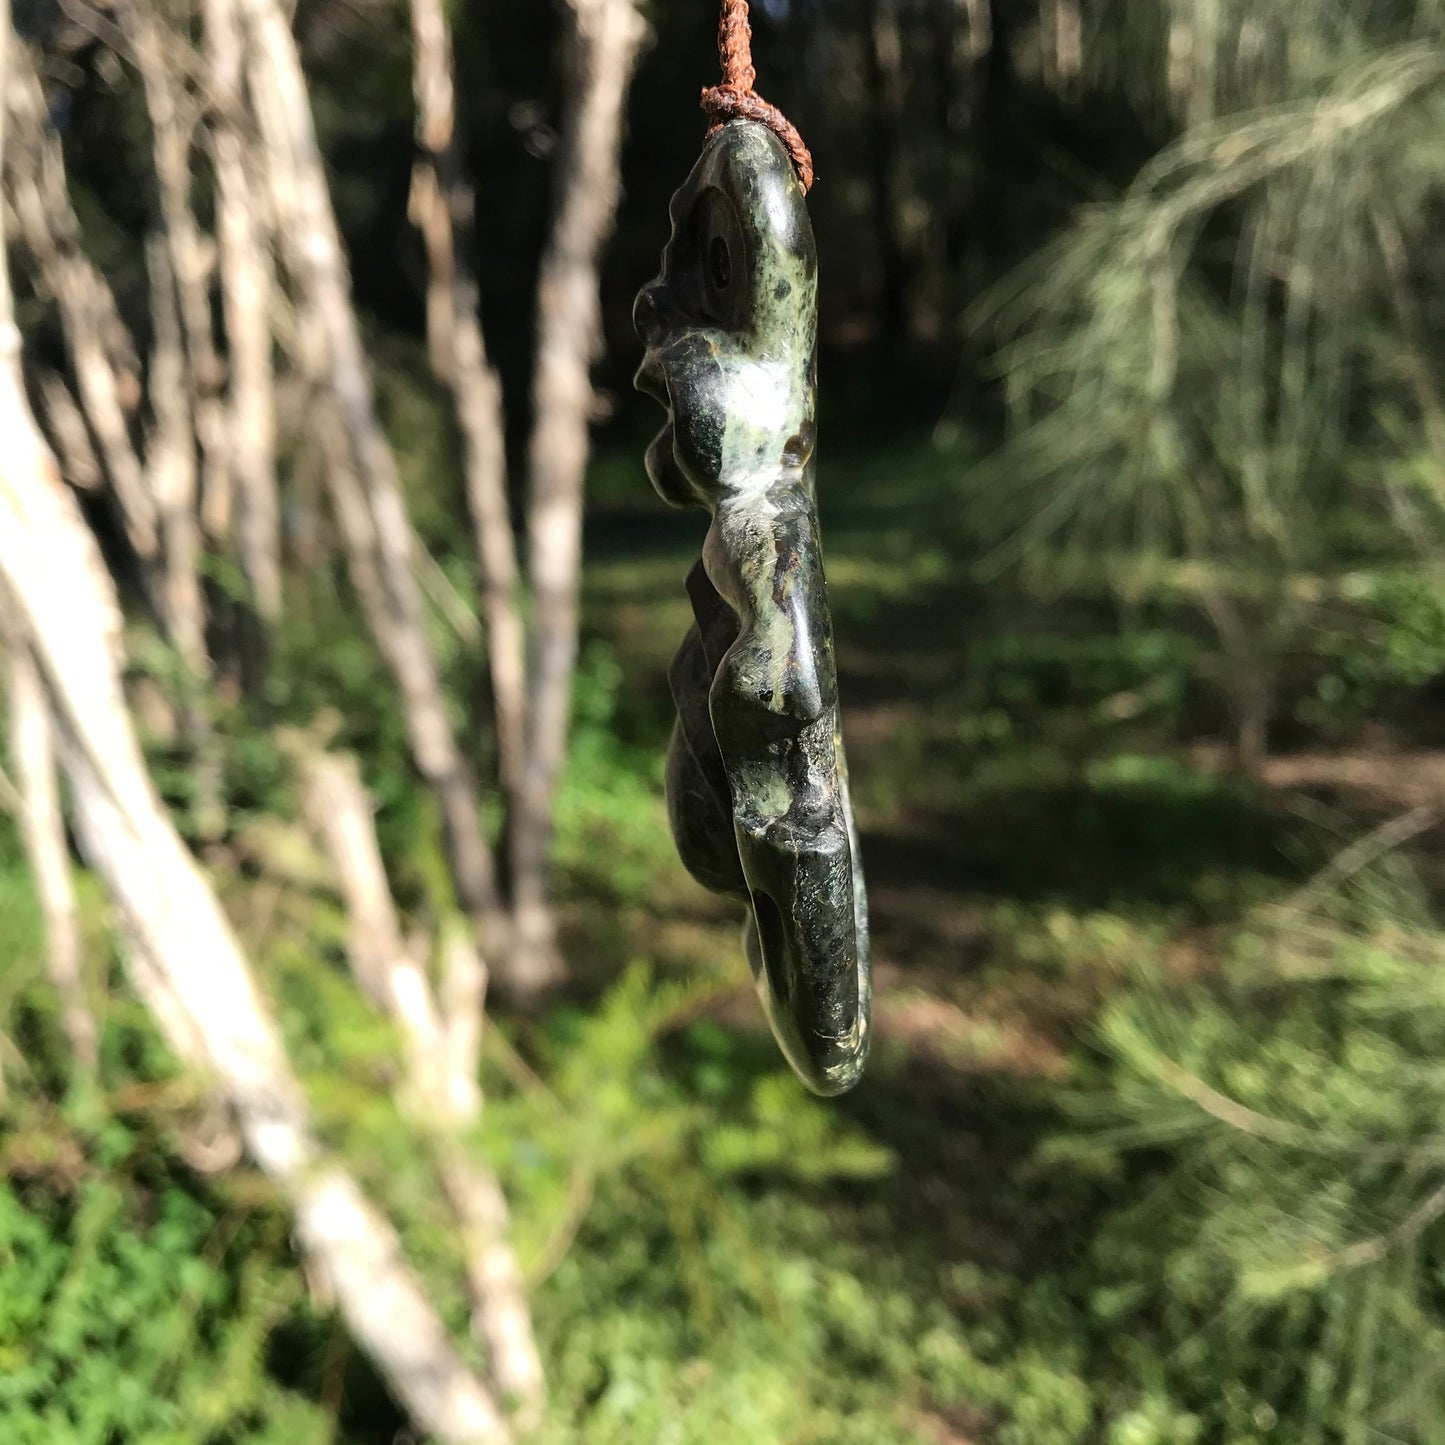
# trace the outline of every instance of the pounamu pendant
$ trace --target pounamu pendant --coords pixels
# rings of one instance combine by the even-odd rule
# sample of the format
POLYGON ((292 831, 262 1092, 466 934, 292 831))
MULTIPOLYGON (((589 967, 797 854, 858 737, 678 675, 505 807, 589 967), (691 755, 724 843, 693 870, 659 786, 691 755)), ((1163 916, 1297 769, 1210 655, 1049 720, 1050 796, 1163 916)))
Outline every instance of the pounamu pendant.
POLYGON ((686 581, 695 620, 669 671, 677 715, 667 760, 667 797, 672 830, 684 865, 706 888, 748 904, 745 949, 768 1021, 787 1061, 817 1094, 841 1094, 861 1077, 869 1045, 871 993, 867 905, 839 723, 837 675, 815 500, 817 258, 811 225, 790 158, 772 130, 754 121, 732 121, 712 132, 694 169, 669 206, 672 229, 659 276, 637 298, 633 320, 647 352, 635 384, 662 404, 670 420, 646 452, 648 476, 665 501, 706 506, 712 517, 700 558, 686 581))

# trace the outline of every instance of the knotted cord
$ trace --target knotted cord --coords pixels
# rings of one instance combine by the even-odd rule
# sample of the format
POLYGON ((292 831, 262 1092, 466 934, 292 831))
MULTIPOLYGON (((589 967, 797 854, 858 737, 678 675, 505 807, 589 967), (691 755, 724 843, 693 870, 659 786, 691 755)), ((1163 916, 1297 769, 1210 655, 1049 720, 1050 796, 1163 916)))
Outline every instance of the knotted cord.
POLYGON ((712 134, 728 120, 738 118, 764 124, 780 138, 792 161, 805 196, 814 182, 814 173, 811 155, 799 132, 777 108, 755 93, 756 74, 751 55, 751 30, 748 0, 721 0, 719 47, 723 76, 721 85, 703 89, 701 105, 712 122, 707 134, 712 134))

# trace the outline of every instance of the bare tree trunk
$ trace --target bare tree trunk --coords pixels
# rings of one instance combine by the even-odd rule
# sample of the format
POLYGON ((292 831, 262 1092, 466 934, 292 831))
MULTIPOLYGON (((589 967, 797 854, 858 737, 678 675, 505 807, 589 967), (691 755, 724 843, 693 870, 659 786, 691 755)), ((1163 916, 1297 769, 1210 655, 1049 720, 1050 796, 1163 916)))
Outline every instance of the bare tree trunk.
POLYGON ((497 1390, 504 1400, 515 1403, 517 1425, 526 1431, 540 1424, 545 1406, 545 1378, 535 1342, 525 1282, 509 1239, 510 1229, 508 1205, 496 1174, 469 1159, 460 1145, 444 1149, 440 1162, 444 1186, 461 1228, 472 1307, 472 1331, 485 1346, 497 1390))
POLYGON ((1243 777, 1258 778, 1268 757, 1268 726, 1273 709, 1274 687, 1273 670, 1266 656, 1266 646, 1258 635, 1267 624, 1249 621, 1234 600, 1221 592, 1205 592, 1202 604, 1214 627, 1224 654, 1225 686, 1235 723, 1234 758, 1235 768, 1243 777))
POLYGON ((48 369, 40 369, 36 377, 51 443, 58 452, 65 480, 70 486, 86 491, 99 491, 103 481, 102 469, 94 451, 84 418, 63 378, 48 369))
POLYGON ((1083 64, 1083 26, 1080 0, 1052 0, 1052 23, 1050 40, 1053 54, 1053 66, 1056 84, 1063 91, 1071 90, 1082 74, 1083 64))
MULTIPOLYGON (((260 188, 254 184, 243 126, 245 114, 242 39, 232 0, 205 0, 204 13, 209 92, 212 106, 211 145, 217 181, 216 222, 229 369, 226 428, 238 513, 236 532, 242 566, 248 577, 258 613, 270 623, 278 620, 282 607, 280 510, 275 464, 276 433, 271 316, 274 275, 260 188)), ((203 519, 212 536, 222 536, 229 528, 223 505, 229 493, 207 496, 203 519)))
POLYGON ((989 54, 993 43, 992 0, 953 0, 954 5, 964 14, 965 22, 957 46, 957 57, 969 65, 975 64, 989 54))
POLYGON ((444 1031, 445 1066, 444 1075, 447 1082, 449 1117, 463 1121, 480 1119, 482 1104, 479 1075, 487 980, 486 968, 470 934, 456 924, 444 924, 438 944, 440 959, 438 1003, 444 1031))
POLYGON ((191 204, 191 141, 197 109, 187 96, 166 53, 167 35, 153 7, 153 0, 123 0, 116 9, 141 77, 152 134, 152 151, 171 274, 178 298, 186 361, 180 378, 189 395, 193 431, 203 459, 203 490, 206 496, 229 497, 232 489, 223 405, 220 398, 221 366, 215 347, 210 297, 210 248, 203 238, 191 204))
POLYGON ((238 0, 252 66, 253 101, 262 130, 281 240, 307 321, 316 333, 309 347, 338 403, 354 474, 362 488, 374 541, 374 566, 384 594, 388 624, 376 637, 401 691, 414 759, 440 807, 454 887, 460 904, 493 949, 504 946, 505 921, 498 905, 493 859, 481 826, 475 782, 452 727, 427 633, 424 607, 414 571, 416 541, 406 513, 394 457, 376 417, 371 384, 350 295, 349 278, 329 194, 295 41, 277 0, 238 0))
POLYGON ((1056 67, 1055 38, 1055 22, 1056 0, 1038 0, 1038 62, 1041 81, 1050 89, 1057 90, 1060 85, 1056 67))
POLYGON ((69 854, 60 802, 51 716, 30 644, 16 621, 0 609, 0 641, 4 642, 8 663, 7 701, 10 718, 10 748, 21 806, 20 824, 27 857, 45 920, 49 971, 59 999, 61 1024, 75 1061, 83 1072, 93 1077, 98 1066, 98 1030, 85 995, 81 971, 81 939, 78 906, 71 878, 69 854))
POLYGON ((942 275, 952 277, 957 296, 971 296, 975 289, 969 243, 970 230, 988 210, 978 202, 978 167, 973 167, 971 177, 961 185, 953 173, 960 148, 968 153, 976 149, 968 136, 985 109, 988 81, 988 61, 993 44, 992 0, 939 0, 940 56, 942 95, 942 132, 946 139, 934 204, 942 275))
POLYGON ((141 396, 137 366, 109 288, 81 250, 79 226, 70 203, 58 141, 46 129, 44 104, 39 84, 20 44, 12 45, 0 89, 13 133, 4 158, 21 238, 36 260, 45 283, 59 307, 65 339, 79 386, 81 402, 98 445, 132 546, 143 562, 153 562, 159 549, 156 513, 130 433, 128 417, 141 396))
POLYGON ((1065 93, 1071 91, 1082 72, 1083 62, 1083 20, 1079 0, 1040 0, 1039 19, 1039 47, 1042 78, 1055 91, 1065 93))
POLYGON ((437 1004, 417 948, 404 941, 373 827, 371 803, 352 759, 313 754, 303 759, 305 813, 331 859, 351 920, 351 958, 362 989, 399 1025, 407 1050, 408 1076, 413 1105, 434 1134, 444 1186, 460 1223, 473 1304, 474 1331, 487 1350, 495 1385, 503 1398, 517 1402, 520 1425, 539 1423, 546 1393, 521 1273, 509 1242, 507 1203, 495 1175, 468 1156, 462 1135, 478 1121, 481 1100, 476 1081, 476 1025, 480 1019, 484 975, 472 942, 454 933, 445 939, 443 1004, 457 1011, 452 1018, 437 1004))
POLYGON ((409 211, 424 239, 428 257, 428 332, 433 368, 453 389, 464 453, 464 475, 479 564, 502 788, 508 817, 516 817, 521 783, 526 676, 524 632, 518 599, 518 563, 506 485, 505 425, 501 384, 487 358, 479 314, 479 291, 469 263, 475 213, 473 192, 465 174, 455 112, 454 68, 450 30, 442 0, 411 0, 417 137, 421 154, 413 178, 409 211))
MULTIPOLYGON (((510 816, 516 816, 522 758, 525 681, 524 640, 517 598, 518 570, 505 482, 504 421, 500 383, 487 360, 479 316, 479 294, 468 262, 475 203, 464 173, 455 114, 454 74, 449 26, 440 0, 413 0, 414 83, 420 160, 414 174, 409 210, 424 239, 428 257, 428 334, 433 368, 453 388, 463 442, 466 489, 476 535, 487 630, 502 782, 510 816)), ((454 1145, 441 1160, 445 1187, 462 1224, 478 1335, 485 1342, 502 1395, 519 1401, 525 1420, 539 1417, 545 1385, 516 1258, 507 1241, 507 1204, 494 1176, 471 1165, 454 1145)), ((448 1070, 433 1100, 437 1114, 455 1129, 474 1123, 481 1104, 475 1080, 485 978, 471 943, 454 935, 444 940, 443 1004, 448 1070)), ((432 1029, 411 1028, 414 1073, 421 1079, 432 1029)), ((331 817, 357 819, 345 831, 355 837, 364 812, 355 802, 346 807, 332 786, 331 817)), ((373 840, 371 861, 356 872, 389 900, 373 840)), ((372 931, 400 950, 400 933, 394 922, 372 931)), ((347 850, 337 837, 329 850, 344 879, 347 850)), ((369 890, 352 887, 350 897, 369 890)))
MULTIPOLYGON (((179 839, 146 773, 122 699, 118 669, 120 618, 113 590, 72 497, 64 489, 26 406, 16 361, 18 348, 7 287, 0 300, 0 432, 7 440, 0 462, 0 572, 34 645, 53 703, 83 853, 105 883, 128 930, 174 1007, 162 1026, 184 1017, 192 1026, 171 1042, 182 1053, 201 1040, 206 1065, 236 1115, 253 1158, 282 1186, 291 1201, 301 1248, 328 1279, 352 1334, 371 1356, 419 1427, 448 1442, 507 1442, 511 1435, 490 1395, 465 1368, 403 1259, 394 1231, 366 1200, 348 1174, 324 1160, 315 1141, 303 1097, 250 975, 246 960, 208 884, 179 839)), ((8 15, 0 8, 0 47, 9 39, 8 15)))
POLYGON ((894 0, 863 0, 866 33, 864 38, 865 68, 871 103, 870 123, 867 128, 870 145, 870 179, 873 195, 873 223, 879 262, 879 319, 884 338, 893 343, 904 338, 908 327, 908 268, 905 248, 899 234, 901 143, 902 48, 894 0))
POLYGON ((529 463, 528 538, 533 620, 527 700, 527 750, 520 808, 512 837, 514 944, 504 985, 522 995, 536 992, 560 973, 548 874, 553 808, 566 747, 577 642, 583 488, 594 399, 589 370, 599 348, 598 259, 615 214, 624 104, 636 58, 647 29, 631 0, 570 0, 572 78, 558 166, 556 217, 539 280, 538 339, 529 463))
MULTIPOLYGON (((224 825, 219 761, 211 745, 209 724, 199 700, 209 669, 205 638, 205 607, 199 577, 201 542, 195 515, 197 408, 195 356, 188 357, 176 297, 182 293, 174 263, 180 257, 193 270, 191 308, 208 311, 201 242, 185 193, 162 205, 165 238, 147 246, 156 345, 150 394, 156 419, 145 464, 135 449, 121 402, 123 393, 136 385, 133 368, 118 372, 114 357, 131 349, 108 286, 83 253, 58 145, 46 131, 40 89, 18 49, 11 63, 10 107, 18 128, 11 156, 17 212, 29 245, 56 299, 93 431, 98 435, 133 545, 141 552, 150 599, 163 631, 181 657, 190 678, 181 708, 196 756, 196 827, 202 836, 217 836, 224 825)), ((188 149, 166 92, 152 107, 157 168, 169 174, 161 187, 163 197, 189 184, 188 149)), ((138 47, 152 69, 165 62, 154 26, 136 20, 138 47)), ((214 359, 207 315, 192 320, 192 348, 214 359)), ((165 88, 163 76, 152 87, 165 88)))
POLYGON ((156 424, 147 449, 147 481, 158 512, 162 543, 162 573, 159 587, 160 609, 165 629, 190 672, 192 692, 208 677, 204 603, 199 577, 201 542, 197 511, 197 473, 194 446, 195 432, 186 381, 187 367, 166 243, 153 236, 146 245, 154 335, 150 391, 156 424))
POLYGON ((455 267, 454 224, 441 174, 449 156, 457 151, 454 75, 450 27, 441 0, 411 0, 415 134, 420 154, 413 174, 408 206, 410 220, 418 227, 426 248, 428 264, 426 321, 431 365, 435 375, 448 381, 452 375, 455 267))
POLYGON ((162 544, 159 575, 156 582, 157 604, 166 634, 182 658, 186 676, 180 701, 185 733, 194 750, 195 801, 192 823, 199 838, 214 840, 224 832, 223 764, 214 739, 203 696, 212 671, 206 645, 204 594, 199 580, 202 545, 198 515, 193 392, 187 387, 187 368, 170 259, 175 251, 157 236, 146 243, 154 337, 150 389, 156 427, 147 447, 147 481, 158 510, 162 544))
POLYGON ((1218 0, 1190 0, 1186 5, 1177 1, 1172 7, 1168 36, 1168 77, 1170 89, 1181 119, 1190 127, 1207 123, 1214 116, 1217 105, 1217 81, 1220 14, 1218 0))
POLYGON ((309 826, 324 846, 344 900, 350 924, 348 949, 358 984, 375 1006, 398 1022, 407 1048, 409 1080, 414 1094, 413 1104, 431 1108, 442 1092, 441 1069, 445 1061, 444 1035, 424 963, 403 937, 373 825, 373 807, 353 759, 312 752, 303 757, 303 806, 309 826))

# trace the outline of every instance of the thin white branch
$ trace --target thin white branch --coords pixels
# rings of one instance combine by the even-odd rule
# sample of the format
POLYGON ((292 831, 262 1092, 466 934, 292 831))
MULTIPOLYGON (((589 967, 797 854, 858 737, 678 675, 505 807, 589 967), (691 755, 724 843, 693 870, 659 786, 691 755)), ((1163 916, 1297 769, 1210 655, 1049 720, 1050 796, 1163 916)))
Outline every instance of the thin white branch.
POLYGON ((502 385, 487 356, 479 313, 479 290, 468 261, 475 216, 474 194, 465 172, 455 113, 454 68, 450 30, 442 0, 411 0, 417 140, 421 156, 414 172, 408 212, 424 239, 428 260, 428 334, 434 371, 452 387, 462 440, 465 489, 472 520, 481 581, 502 788, 509 816, 515 816, 524 754, 525 638, 518 596, 519 570, 507 491, 502 385))
MULTIPOLYGON (((207 1071, 236 1117, 253 1159, 281 1185, 291 1203, 302 1250, 326 1275, 353 1336, 372 1358, 420 1428, 456 1445, 506 1445, 511 1433, 486 1388, 466 1369, 402 1256, 396 1234, 344 1171, 324 1160, 313 1133, 307 1106, 245 958, 216 897, 174 828, 145 769, 120 687, 119 606, 98 551, 39 434, 21 386, 13 309, 0 238, 0 429, 0 575, 31 642, 50 697, 83 853, 105 884, 126 927, 176 1008, 157 1022, 178 1029, 170 1042, 181 1052, 201 1046, 207 1071)), ((6 0, 0 0, 0 74, 11 36, 6 0)))
MULTIPOLYGON (((238 511, 237 536, 241 557, 260 615, 274 622, 282 609, 280 506, 275 466, 276 414, 272 319, 275 279, 263 187, 256 181, 257 159, 245 107, 242 37, 233 0, 205 0, 203 12, 212 104, 211 145, 217 181, 216 218, 225 329, 230 367, 225 422, 238 511)), ((229 529, 224 507, 229 492, 206 498, 205 523, 214 536, 229 529)))
POLYGON ((8 125, 13 131, 4 156, 9 190, 20 233, 58 307, 83 407, 100 448, 133 547, 143 560, 155 559, 158 551, 157 515, 130 432, 128 416, 140 399, 139 368, 109 287, 81 249, 79 225, 70 201, 58 140, 46 127, 44 101, 32 66, 18 43, 10 47, 2 90, 8 125))
POLYGON ((485 978, 473 941, 458 929, 443 937, 443 999, 452 1017, 439 1010, 424 967, 404 940, 374 830, 371 802, 352 759, 313 752, 301 756, 304 812, 330 859, 351 920, 350 949, 353 967, 365 992, 399 1025, 405 1045, 411 1106, 434 1135, 444 1186, 460 1223, 473 1306, 474 1331, 485 1346, 498 1393, 516 1404, 519 1424, 527 1426, 539 1421, 546 1391, 521 1272, 509 1240, 507 1204, 495 1174, 469 1155, 463 1135, 478 1121, 482 1099, 477 1085, 477 1036, 485 978))
POLYGON ((556 213, 539 280, 537 356, 533 381, 533 427, 529 449, 528 572, 533 608, 521 808, 513 839, 515 942, 504 982, 523 994, 546 984, 559 969, 550 896, 549 859, 555 795, 566 750, 573 674, 577 650, 583 487, 595 399, 589 373, 601 343, 597 270, 602 246, 612 227, 619 190, 619 163, 625 99, 646 27, 632 0, 569 0, 572 84, 559 159, 556 213))
POLYGON ((367 570, 380 593, 371 602, 359 584, 369 626, 399 686, 415 762, 435 794, 442 817, 453 883, 461 906, 490 946, 505 936, 491 851, 481 827, 476 784, 448 714, 413 563, 417 544, 406 510, 394 456, 376 416, 372 386, 351 297, 349 275, 331 201, 295 40, 276 0, 237 0, 250 64, 252 99, 260 127, 281 246, 302 313, 301 349, 313 379, 325 385, 334 398, 345 447, 345 469, 366 513, 366 536, 342 520, 350 568, 367 570))
POLYGON ((98 1065, 98 1030, 85 993, 81 967, 81 931, 58 785, 52 721, 39 672, 27 638, 7 609, 0 608, 0 636, 8 662, 7 699, 10 722, 10 748, 18 782, 19 820, 24 845, 45 922, 49 973, 60 1002, 62 1027, 75 1060, 82 1070, 93 1075, 98 1065))

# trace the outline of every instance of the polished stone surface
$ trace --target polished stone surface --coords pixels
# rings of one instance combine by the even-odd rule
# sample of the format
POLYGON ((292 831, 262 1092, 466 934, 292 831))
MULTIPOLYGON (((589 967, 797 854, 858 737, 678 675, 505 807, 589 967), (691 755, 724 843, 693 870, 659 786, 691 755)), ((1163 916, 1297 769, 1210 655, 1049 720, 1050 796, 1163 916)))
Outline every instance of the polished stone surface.
POLYGON ((636 385, 664 405, 670 420, 646 452, 649 477, 666 501, 705 506, 713 516, 700 559, 687 580, 695 621, 669 671, 678 717, 668 756, 667 791, 671 823, 683 863, 705 887, 749 904, 745 948, 771 1028, 791 1066, 812 1090, 825 1094, 843 1093, 861 1077, 869 1045, 871 992, 866 898, 839 725, 836 669, 815 499, 817 261, 812 229, 791 161, 770 129, 736 120, 715 131, 670 207, 672 229, 660 276, 639 293, 634 320, 647 352, 636 385))

